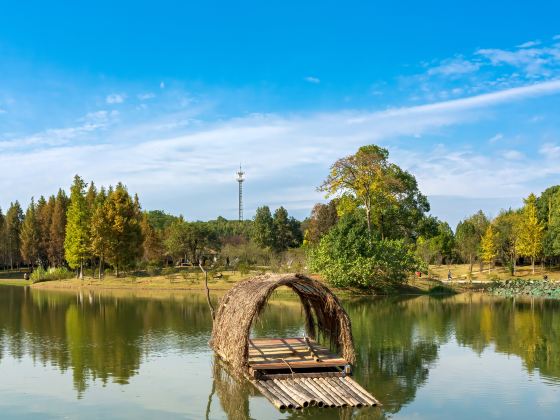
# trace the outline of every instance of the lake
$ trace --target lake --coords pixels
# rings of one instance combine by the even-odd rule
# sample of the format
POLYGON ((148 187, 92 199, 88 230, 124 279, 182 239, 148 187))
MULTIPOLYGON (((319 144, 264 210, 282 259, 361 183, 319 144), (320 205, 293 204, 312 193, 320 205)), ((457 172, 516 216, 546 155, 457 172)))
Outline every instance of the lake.
MULTIPOLYGON (((143 418, 234 419, 319 418, 323 419, 388 418, 470 419, 475 418, 554 418, 560 411, 560 301, 504 298, 473 294, 440 297, 342 298, 351 319, 358 358, 354 368, 355 378, 384 404, 382 408, 344 409, 310 409, 280 412, 246 383, 236 381, 208 347, 211 321, 204 295, 200 293, 132 292, 55 292, 16 287, 0 286, 0 418, 143 418)), ((299 302, 287 293, 278 293, 254 326, 254 336, 296 336, 302 334, 303 316, 299 302)))

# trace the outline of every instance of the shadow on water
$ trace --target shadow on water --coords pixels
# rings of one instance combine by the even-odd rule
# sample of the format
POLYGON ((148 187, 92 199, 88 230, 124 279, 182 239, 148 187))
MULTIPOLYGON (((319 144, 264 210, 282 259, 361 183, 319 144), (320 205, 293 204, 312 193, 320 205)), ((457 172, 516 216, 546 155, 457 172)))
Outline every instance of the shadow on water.
MULTIPOLYGON (((428 380, 431 368, 438 362, 441 346, 453 340, 479 354, 492 345, 497 353, 519 355, 527 372, 537 371, 545 378, 556 383, 560 382, 560 301, 498 298, 482 295, 461 294, 437 299, 428 296, 400 298, 353 298, 342 301, 351 316, 358 359, 355 366, 355 378, 383 403, 383 413, 380 409, 357 410, 314 409, 282 413, 284 418, 306 418, 317 417, 333 419, 378 418, 397 412, 415 399, 417 392, 428 380)), ((151 296, 141 296, 130 293, 53 292, 3 286, 0 290, 0 360, 8 356, 18 359, 28 356, 34 361, 55 366, 62 372, 70 371, 78 398, 84 394, 92 381, 113 382, 125 386, 138 371, 146 357, 155 354, 207 354, 211 323, 204 295, 195 293, 181 295, 168 293, 151 296)), ((264 400, 246 381, 230 376, 219 362, 214 362, 212 367, 213 383, 208 402, 208 416, 212 413, 217 401, 228 418, 250 418, 254 401, 264 400)), ((297 300, 278 295, 261 315, 253 328, 253 336, 294 336, 302 333, 303 313, 297 300)))

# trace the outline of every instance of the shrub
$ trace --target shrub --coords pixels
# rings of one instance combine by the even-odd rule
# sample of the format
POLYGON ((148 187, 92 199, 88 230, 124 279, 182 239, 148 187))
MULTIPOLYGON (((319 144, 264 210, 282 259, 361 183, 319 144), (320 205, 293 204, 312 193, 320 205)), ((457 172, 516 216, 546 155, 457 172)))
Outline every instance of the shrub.
POLYGON ((339 287, 356 287, 366 289, 389 289, 398 284, 405 282, 409 273, 413 272, 419 267, 420 263, 410 248, 401 240, 382 240, 369 237, 367 227, 362 219, 351 214, 343 217, 321 240, 318 246, 309 249, 308 256, 310 269, 323 275, 333 285, 339 287))
POLYGON ((32 273, 30 277, 31 281, 34 283, 45 281, 57 280, 68 279, 74 277, 75 273, 63 267, 51 268, 46 270, 42 267, 37 267, 32 273))

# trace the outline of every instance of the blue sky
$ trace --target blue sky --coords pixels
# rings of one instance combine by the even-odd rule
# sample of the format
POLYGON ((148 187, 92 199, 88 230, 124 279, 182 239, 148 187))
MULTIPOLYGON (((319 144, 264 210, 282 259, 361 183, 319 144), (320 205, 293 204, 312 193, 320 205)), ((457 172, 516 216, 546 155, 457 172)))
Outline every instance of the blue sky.
POLYGON ((68 187, 75 172, 106 186, 121 181, 140 196, 145 209, 162 209, 194 219, 236 216, 237 197, 235 171, 241 161, 246 171, 246 216, 251 217, 257 205, 283 206, 301 219, 322 196, 316 190, 335 159, 354 152, 360 145, 374 143, 389 148, 392 160, 416 175, 422 191, 430 197, 433 214, 455 225, 459 219, 481 208, 493 216, 503 207, 520 205, 522 197, 560 182, 560 6, 550 2, 362 2, 196 2, 162 2, 29 2, 4 5, 0 20, 0 207, 4 209, 16 198, 26 205, 32 196, 55 193, 59 186, 68 187))

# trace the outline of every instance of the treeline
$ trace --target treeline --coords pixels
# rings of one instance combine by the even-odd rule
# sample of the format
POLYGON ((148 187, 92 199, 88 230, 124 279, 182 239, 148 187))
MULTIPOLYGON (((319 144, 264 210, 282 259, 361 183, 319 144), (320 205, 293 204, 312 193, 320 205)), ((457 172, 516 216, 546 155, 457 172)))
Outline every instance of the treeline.
POLYGON ((402 282, 414 271, 419 270, 429 273, 429 264, 469 263, 471 273, 474 263, 491 267, 497 264, 507 267, 514 276, 517 265, 531 263, 534 270, 536 262, 556 264, 560 261, 560 186, 550 187, 538 197, 532 194, 527 197, 522 208, 505 210, 492 220, 481 211, 461 221, 454 231, 448 224, 428 214, 430 207, 427 199, 419 190, 414 176, 390 162, 388 151, 375 145, 360 147, 356 154, 339 159, 333 164, 329 175, 320 188, 332 199, 326 204, 317 204, 303 224, 305 233, 304 243, 307 247, 311 269, 322 274, 335 285, 365 288, 388 288, 402 282))
POLYGON ((222 217, 208 222, 187 222, 180 216, 173 216, 161 211, 142 211, 138 196, 132 196, 123 184, 98 189, 93 182, 87 184, 77 175, 70 189, 70 197, 61 189, 56 196, 41 197, 36 201, 32 199, 24 213, 18 201, 11 203, 5 216, 0 208, 0 268, 36 267, 42 270, 53 268, 71 268, 81 277, 86 269, 101 278, 106 267, 113 268, 117 277, 122 270, 142 268, 155 268, 187 262, 195 264, 201 261, 224 259, 223 264, 230 257, 220 252, 225 249, 237 263, 244 259, 251 263, 258 263, 259 256, 264 251, 276 254, 301 245, 302 235, 300 222, 290 216, 283 207, 278 208, 273 215, 267 205, 258 209, 254 221, 229 221, 222 217))

